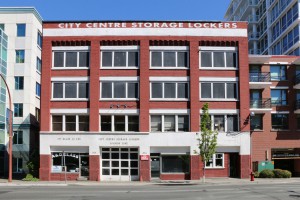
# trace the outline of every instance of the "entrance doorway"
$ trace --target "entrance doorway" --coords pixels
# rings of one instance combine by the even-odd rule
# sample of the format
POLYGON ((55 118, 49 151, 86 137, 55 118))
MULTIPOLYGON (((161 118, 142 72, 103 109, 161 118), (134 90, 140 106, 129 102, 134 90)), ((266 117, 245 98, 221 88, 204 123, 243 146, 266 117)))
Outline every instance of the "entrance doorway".
POLYGON ((152 156, 151 154, 151 178, 160 178, 160 159, 159 155, 154 155, 152 156))
POLYGON ((80 176, 83 177, 87 177, 88 179, 89 175, 89 156, 87 155, 80 155, 80 176))
POLYGON ((229 176, 234 178, 238 178, 239 176, 239 154, 237 153, 230 153, 229 156, 230 154, 229 161, 229 176))

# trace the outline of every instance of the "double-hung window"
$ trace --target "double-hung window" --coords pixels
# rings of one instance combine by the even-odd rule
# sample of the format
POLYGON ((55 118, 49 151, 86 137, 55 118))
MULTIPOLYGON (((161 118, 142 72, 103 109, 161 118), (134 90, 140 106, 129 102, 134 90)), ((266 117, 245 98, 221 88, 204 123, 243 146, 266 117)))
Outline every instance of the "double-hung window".
POLYGON ((153 46, 151 47, 150 48, 150 67, 153 68, 161 68, 165 69, 172 68, 188 68, 189 66, 189 48, 185 46, 153 46))
POLYGON ((38 57, 37 56, 36 64, 36 68, 37 72, 41 73, 42 63, 41 59, 38 57))
POLYGON ((154 114, 156 115, 151 115, 151 132, 188 132, 189 130, 189 116, 187 115, 162 115, 154 114))
POLYGON ((52 82, 52 88, 53 86, 52 93, 52 98, 55 99, 59 100, 68 99, 81 100, 85 100, 89 98, 89 83, 85 82, 75 82, 69 81, 71 82, 52 82))
POLYGON ((234 114, 213 114, 215 115, 210 115, 211 122, 212 123, 207 126, 210 126, 211 130, 221 132, 235 132, 239 130, 238 119, 238 115, 234 114))
POLYGON ((101 128, 100 128, 102 132, 138 132, 139 130, 139 116, 137 115, 101 115, 100 118, 100 124, 101 128))
POLYGON ((139 66, 139 47, 137 46, 102 46, 101 49, 101 68, 104 69, 123 68, 127 69, 134 68, 138 68, 139 66))
POLYGON ((24 77, 22 76, 15 76, 15 90, 23 90, 24 88, 24 77))
POLYGON ((41 96, 41 87, 40 83, 36 82, 36 96, 39 97, 41 96))
POLYGON ((41 32, 38 31, 37 36, 37 43, 38 47, 42 48, 42 36, 41 32))
POLYGON ((16 50, 16 63, 24 63, 25 61, 25 50, 16 50))
POLYGON ((224 168, 224 153, 217 153, 213 154, 212 158, 207 162, 205 167, 208 168, 224 168))
POLYGON ((151 84, 151 99, 154 100, 164 99, 167 100, 185 100, 189 99, 189 86, 188 82, 168 82, 152 81, 151 84))
POLYGON ((23 144, 23 131, 14 131, 13 134, 14 132, 13 139, 13 144, 23 144))
POLYGON ((87 115, 52 115, 52 131, 89 131, 89 116, 87 115))
POLYGON ((138 82, 134 81, 101 81, 101 94, 100 99, 105 100, 114 99, 118 99, 135 100, 139 98, 139 86, 138 82))
POLYGON ((289 115, 287 114, 279 114, 275 113, 277 114, 272 114, 272 129, 275 130, 288 130, 289 128, 289 115))
POLYGON ((237 82, 202 82, 201 80, 201 85, 200 90, 201 88, 200 96, 201 101, 202 99, 220 100, 237 100, 238 98, 238 87, 237 82))
POLYGON ((281 65, 271 65, 270 67, 271 81, 278 81, 287 80, 287 76, 286 69, 287 71, 287 66, 281 65))
POLYGON ((89 67, 90 63, 90 58, 89 47, 88 47, 83 46, 79 47, 75 46, 77 47, 53 47, 53 56, 52 67, 55 69, 65 68, 63 69, 73 68, 71 69, 78 68, 78 69, 82 68, 84 69, 89 67))
POLYGON ((200 52, 200 68, 211 69, 234 69, 238 68, 238 59, 237 48, 235 47, 201 47, 199 48, 200 52))
POLYGON ((273 106, 282 106, 287 105, 287 90, 285 89, 271 89, 271 101, 273 106))
POLYGON ((14 103, 14 117, 23 117, 23 104, 21 103, 14 103))

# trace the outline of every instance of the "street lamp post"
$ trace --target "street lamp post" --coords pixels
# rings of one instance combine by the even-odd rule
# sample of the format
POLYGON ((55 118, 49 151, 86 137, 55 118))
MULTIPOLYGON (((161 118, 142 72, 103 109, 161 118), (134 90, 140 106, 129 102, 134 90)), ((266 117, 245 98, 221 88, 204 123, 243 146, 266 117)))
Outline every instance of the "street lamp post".
POLYGON ((6 86, 8 92, 9 100, 9 108, 10 112, 9 117, 9 154, 9 167, 8 182, 12 182, 12 152, 12 144, 13 136, 12 132, 13 128, 12 115, 13 114, 12 109, 12 104, 10 91, 6 81, 2 74, 0 72, 0 75, 2 79, 6 86))

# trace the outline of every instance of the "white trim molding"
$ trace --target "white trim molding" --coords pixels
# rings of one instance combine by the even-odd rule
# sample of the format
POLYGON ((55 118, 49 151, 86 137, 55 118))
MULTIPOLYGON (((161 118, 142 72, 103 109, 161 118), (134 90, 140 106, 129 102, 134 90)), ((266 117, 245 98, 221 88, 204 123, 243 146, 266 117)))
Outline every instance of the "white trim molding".
POLYGON ((239 78, 237 77, 199 77, 199 81, 215 82, 232 82, 239 81, 239 78))
POLYGON ((190 109, 150 109, 149 112, 149 114, 190 114, 190 109))
POLYGON ((50 109, 50 114, 87 114, 89 113, 89 109, 83 109, 73 108, 71 109, 50 109))
POLYGON ((72 81, 89 81, 89 77, 51 77, 51 81, 59 81, 63 82, 72 81))
POLYGON ((291 112, 287 111, 271 111, 271 114, 289 114, 291 112))
POLYGON ((99 109, 99 113, 102 114, 139 114, 139 109, 125 109, 122 107, 123 108, 115 109, 99 109))
POLYGON ((128 76, 122 77, 124 76, 103 76, 98 78, 100 79, 98 80, 103 81, 115 81, 113 82, 122 81, 139 81, 139 76, 131 76, 133 77, 128 76))
POLYGON ((56 47, 52 47, 52 51, 56 51, 63 50, 61 51, 65 50, 78 51, 78 50, 81 51, 79 50, 89 51, 90 49, 90 47, 88 46, 56 46, 58 47, 54 46, 56 47))
MULTIPOLYGON (((208 112, 210 114, 239 114, 239 109, 209 109, 208 112)), ((202 109, 200 109, 200 114, 204 113, 203 112, 202 109)))
POLYGON ((286 62, 269 62, 270 65, 287 65, 290 63, 286 62))
POLYGON ((138 46, 100 46, 100 50, 138 50, 141 48, 138 46))
POLYGON ((189 47, 187 46, 150 46, 149 49, 152 50, 183 50, 188 51, 189 49, 189 47))
POLYGON ((174 77, 165 76, 161 77, 149 77, 149 80, 152 81, 162 81, 166 82, 171 81, 189 81, 189 77, 174 77))
POLYGON ((270 89, 289 89, 289 87, 287 86, 270 86, 270 89))
POLYGON ((203 46, 199 47, 199 50, 204 50, 211 51, 215 50, 222 51, 236 51, 239 49, 236 47, 216 47, 206 46, 203 46))

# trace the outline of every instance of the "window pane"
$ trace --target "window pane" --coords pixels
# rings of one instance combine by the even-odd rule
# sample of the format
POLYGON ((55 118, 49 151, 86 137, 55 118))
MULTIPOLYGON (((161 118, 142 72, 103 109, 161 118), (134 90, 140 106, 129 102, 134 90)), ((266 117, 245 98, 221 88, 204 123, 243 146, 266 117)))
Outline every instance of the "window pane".
POLYGON ((251 123, 250 126, 251 130, 261 130, 263 129, 262 122, 262 115, 260 114, 255 114, 255 116, 251 116, 250 123, 251 123))
POLYGON ((128 98, 138 98, 138 83, 128 83, 128 98))
POLYGON ((52 130, 55 131, 62 131, 63 129, 62 123, 63 124, 62 120, 62 116, 52 116, 52 130))
POLYGON ((213 98, 225 98, 225 83, 213 83, 213 98))
POLYGON ((238 66, 236 64, 236 53, 234 52, 226 52, 226 63, 227 65, 225 66, 230 67, 234 67, 238 66))
POLYGON ((126 66, 126 52, 114 52, 114 66, 126 66))
POLYGON ((175 132, 175 116, 166 116, 168 115, 164 116, 164 131, 167 132, 175 132))
POLYGON ((187 54, 188 56, 187 52, 178 52, 177 55, 177 63, 178 67, 187 67, 187 63, 188 59, 187 54))
POLYGON ((213 53, 214 57, 214 67, 225 67, 224 54, 224 52, 215 52, 213 53))
POLYGON ((72 173, 77 172, 78 174, 79 170, 78 172, 79 166, 79 154, 77 153, 65 153, 65 164, 67 168, 67 172, 74 172, 72 173))
POLYGON ((63 98, 63 83, 54 83, 53 86, 54 87, 53 90, 53 98, 63 98))
POLYGON ((23 132, 22 131, 18 131, 18 144, 23 144, 23 132))
POLYGON ((238 131, 238 120, 237 115, 227 115, 227 132, 238 131))
POLYGON ((77 67, 77 52, 66 52, 66 67, 77 67))
POLYGON ((79 67, 89 67, 89 52, 79 52, 79 67))
POLYGON ((128 116, 128 131, 137 132, 139 131, 139 116, 128 116))
POLYGON ((212 53, 210 52, 201 52, 201 67, 212 67, 212 53))
POLYGON ((227 98, 237 98, 236 83, 227 83, 227 98))
POLYGON ((111 67, 112 65, 112 52, 102 52, 102 67, 111 67))
POLYGON ((162 65, 162 52, 151 52, 151 66, 154 67, 161 67, 162 65))
POLYGON ((220 131, 223 132, 225 131, 224 120, 224 116, 222 115, 215 115, 214 118, 214 130, 220 131))
POLYGON ((132 66, 136 67, 140 66, 138 64, 138 52, 128 52, 128 66, 132 66))
POLYGON ((24 63, 25 61, 25 50, 16 50, 16 63, 24 63))
POLYGON ((111 131, 111 116, 103 116, 102 114, 101 119, 101 131, 111 131))
POLYGON ((178 131, 188 132, 189 130, 189 117, 184 115, 180 116, 178 116, 178 131))
POLYGON ((176 84, 174 83, 165 83, 164 86, 164 98, 175 98, 176 96, 176 84))
POLYGON ((154 98, 162 98, 162 83, 152 83, 151 86, 152 86, 151 89, 151 97, 154 98))
POLYGON ((64 67, 64 53, 62 52, 54 52, 54 67, 64 67))
POLYGON ((175 52, 164 52, 164 66, 167 67, 176 67, 176 59, 175 61, 176 56, 175 52))
POLYGON ((89 83, 79 83, 79 98, 88 98, 89 96, 89 83))
POLYGON ((272 129, 288 129, 289 127, 288 118, 288 114, 272 114, 272 129))
POLYGON ((26 24, 17 24, 17 37, 24 37, 26 33, 26 24))
POLYGON ((115 125, 115 131, 125 131, 125 116, 114 116, 114 120, 116 121, 114 121, 115 125))
POLYGON ((79 116, 79 131, 89 131, 89 116, 79 116))
POLYGON ((223 167, 223 154, 215 154, 215 167, 223 167))
POLYGON ((65 83, 65 98, 76 98, 77 96, 77 83, 65 83))
POLYGON ((188 83, 178 83, 177 86, 178 87, 177 90, 177 98, 188 98, 188 83))
POLYGON ((126 98, 126 94, 125 83, 123 82, 114 82, 114 98, 126 98))
POLYGON ((110 82, 102 82, 101 94, 101 98, 112 98, 112 83, 110 82))
POLYGON ((165 173, 188 173, 190 168, 189 165, 190 161, 189 156, 185 155, 179 155, 177 156, 163 156, 162 159, 162 172, 165 173))
POLYGON ((65 123, 66 129, 66 131, 76 131, 76 116, 65 116, 66 124, 65 123))
POLYGON ((201 98, 212 98, 211 93, 211 83, 201 83, 201 98))
POLYGON ((157 116, 153 115, 151 117, 151 132, 161 132, 161 125, 162 121, 161 116, 157 116))

